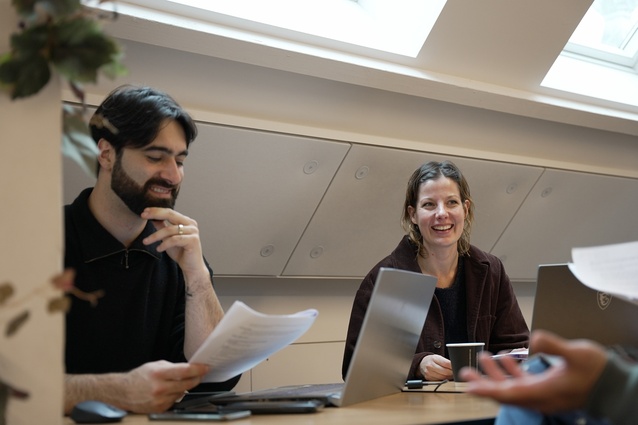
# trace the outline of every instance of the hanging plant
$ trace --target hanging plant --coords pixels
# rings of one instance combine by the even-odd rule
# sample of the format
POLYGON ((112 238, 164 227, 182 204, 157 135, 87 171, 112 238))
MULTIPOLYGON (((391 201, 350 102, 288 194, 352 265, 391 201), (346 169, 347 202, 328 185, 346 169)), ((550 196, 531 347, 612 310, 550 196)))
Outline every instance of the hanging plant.
MULTIPOLYGON (((96 83, 100 74, 112 79, 127 72, 121 61, 123 53, 117 42, 102 31, 101 22, 106 19, 115 19, 118 14, 101 12, 84 4, 79 0, 11 0, 20 20, 17 30, 10 38, 10 51, 0 56, 0 87, 14 100, 35 95, 47 85, 53 74, 57 74, 69 84, 71 90, 82 105, 82 109, 63 107, 63 135, 62 152, 77 162, 88 174, 95 175, 97 147, 91 138, 85 117, 86 107, 83 83, 96 83)), ((111 1, 96 0, 97 5, 111 1)))

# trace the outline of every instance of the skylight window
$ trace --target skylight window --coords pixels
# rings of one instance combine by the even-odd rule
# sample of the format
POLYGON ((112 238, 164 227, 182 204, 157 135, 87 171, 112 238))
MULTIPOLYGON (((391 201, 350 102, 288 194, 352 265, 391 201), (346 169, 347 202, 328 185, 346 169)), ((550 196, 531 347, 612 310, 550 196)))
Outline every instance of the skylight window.
POLYGON ((545 77, 542 83, 543 87, 577 95, 634 107, 638 106, 638 0, 595 0, 570 39, 568 43, 545 77))
POLYGON ((591 7, 570 39, 565 49, 567 51, 635 69, 638 62, 638 0, 595 0, 591 7))
MULTIPOLYGON (((256 24, 261 25, 260 30, 275 36, 286 37, 280 30, 295 31, 294 38, 312 36, 341 43, 358 46, 409 57, 417 56, 444 5, 447 0, 392 0, 323 0, 319 1, 297 0, 168 0, 164 2, 182 5, 190 9, 194 16, 213 20, 211 15, 206 16, 201 13, 213 13, 220 19, 242 29, 254 29, 256 24)), ((155 6, 163 2, 155 0, 155 6)), ((188 9, 180 8, 181 13, 188 9)))

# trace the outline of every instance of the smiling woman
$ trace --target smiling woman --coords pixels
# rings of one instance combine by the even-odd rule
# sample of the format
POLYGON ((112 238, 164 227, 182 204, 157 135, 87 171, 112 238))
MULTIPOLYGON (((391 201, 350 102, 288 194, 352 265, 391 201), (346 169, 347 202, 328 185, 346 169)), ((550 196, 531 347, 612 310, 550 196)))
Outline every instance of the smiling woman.
POLYGON ((474 211, 469 185, 459 168, 451 161, 433 162, 424 164, 415 170, 408 182, 402 220, 406 235, 392 253, 377 264, 363 280, 356 295, 351 314, 343 360, 342 373, 345 378, 379 270, 383 267, 408 270, 437 277, 437 286, 407 379, 436 380, 452 379, 453 374, 446 343, 480 342, 485 344, 485 349, 495 352, 527 347, 529 332, 508 277, 500 260, 470 244, 470 234, 474 211))

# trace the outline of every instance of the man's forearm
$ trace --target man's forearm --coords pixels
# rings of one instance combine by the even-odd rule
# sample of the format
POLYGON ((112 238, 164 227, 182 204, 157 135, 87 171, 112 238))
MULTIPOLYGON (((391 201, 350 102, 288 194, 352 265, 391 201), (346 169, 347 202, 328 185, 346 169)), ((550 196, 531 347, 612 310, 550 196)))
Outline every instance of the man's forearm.
POLYGON ((185 326, 185 341, 184 352, 187 359, 191 357, 217 325, 222 318, 224 313, 216 293, 213 288, 210 276, 207 272, 206 277, 202 276, 190 281, 186 280, 186 287, 185 326))
POLYGON ((97 374, 65 375, 64 408, 65 414, 69 414, 76 404, 88 400, 101 400, 119 407, 123 407, 123 401, 126 397, 122 392, 123 387, 122 383, 125 378, 125 374, 113 373, 108 374, 97 374))

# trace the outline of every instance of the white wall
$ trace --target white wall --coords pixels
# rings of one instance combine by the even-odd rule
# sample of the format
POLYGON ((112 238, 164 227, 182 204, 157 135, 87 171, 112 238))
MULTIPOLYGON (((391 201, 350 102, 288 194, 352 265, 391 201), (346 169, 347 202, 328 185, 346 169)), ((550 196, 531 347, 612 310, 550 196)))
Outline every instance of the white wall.
MULTIPOLYGON (((63 315, 59 313, 51 314, 47 312, 47 304, 50 299, 60 295, 51 285, 50 280, 53 275, 60 272, 62 263, 62 227, 61 156, 60 85, 54 80, 43 92, 28 100, 11 101, 4 93, 0 95, 0 139, 3 153, 0 157, 0 187, 2 235, 0 239, 0 283, 11 283, 17 291, 0 309, 0 380, 29 393, 27 400, 10 399, 6 422, 11 425, 62 424, 63 315), (29 312, 29 319, 14 336, 6 336, 5 331, 8 322, 24 312, 29 312)), ((9 32, 18 25, 9 0, 1 0, 0 5, 0 52, 8 51, 9 32)))

